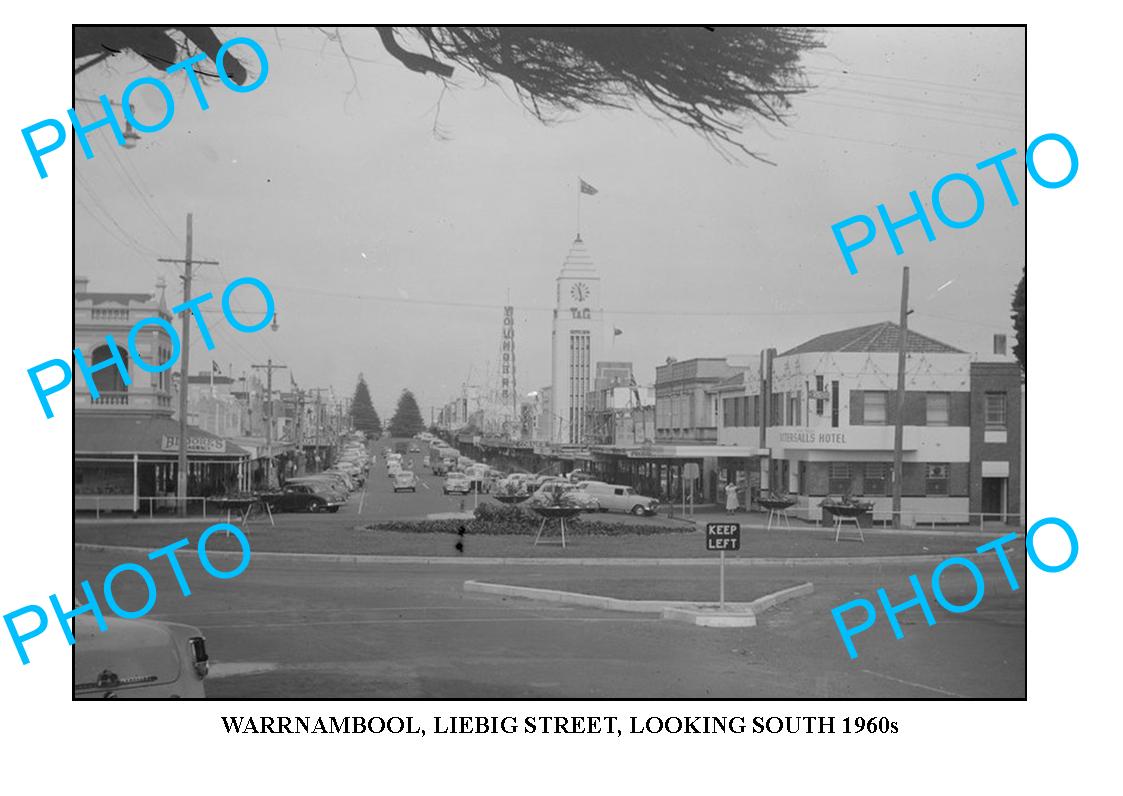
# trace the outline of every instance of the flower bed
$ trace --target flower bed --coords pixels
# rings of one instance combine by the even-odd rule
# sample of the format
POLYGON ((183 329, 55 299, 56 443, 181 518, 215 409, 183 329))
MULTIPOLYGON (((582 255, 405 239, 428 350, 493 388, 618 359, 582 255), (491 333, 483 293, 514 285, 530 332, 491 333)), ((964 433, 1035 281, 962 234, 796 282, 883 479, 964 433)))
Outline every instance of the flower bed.
MULTIPOLYGON (((457 534, 463 526, 467 534, 484 535, 535 535, 538 531, 543 519, 528 508, 518 505, 487 504, 480 504, 475 510, 473 520, 464 521, 451 519, 429 520, 392 520, 367 524, 362 528, 372 531, 396 531, 400 532, 457 534)), ((696 528, 685 523, 670 525, 650 524, 584 519, 577 517, 566 521, 566 535, 582 536, 644 535, 693 532, 696 528)))

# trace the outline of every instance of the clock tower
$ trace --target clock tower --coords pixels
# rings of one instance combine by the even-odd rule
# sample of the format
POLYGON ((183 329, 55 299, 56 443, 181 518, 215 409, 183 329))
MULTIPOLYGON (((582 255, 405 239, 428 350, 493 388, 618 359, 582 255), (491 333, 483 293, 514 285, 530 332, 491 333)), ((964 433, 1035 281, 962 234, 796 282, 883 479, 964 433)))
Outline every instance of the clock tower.
POLYGON ((587 393, 592 389, 595 364, 603 341, 603 316, 600 278, 581 238, 578 233, 556 279, 556 301, 553 313, 552 344, 552 379, 553 413, 551 441, 564 444, 582 444, 585 440, 585 413, 587 393))

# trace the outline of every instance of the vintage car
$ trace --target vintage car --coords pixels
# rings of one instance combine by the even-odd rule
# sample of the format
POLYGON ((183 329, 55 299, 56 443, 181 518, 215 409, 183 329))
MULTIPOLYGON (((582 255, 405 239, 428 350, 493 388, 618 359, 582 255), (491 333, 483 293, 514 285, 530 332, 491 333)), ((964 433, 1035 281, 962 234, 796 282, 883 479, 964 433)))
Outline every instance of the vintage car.
POLYGON ((325 511, 334 513, 340 509, 341 501, 322 487, 317 485, 297 483, 287 485, 283 490, 263 495, 263 499, 267 501, 272 511, 282 512, 295 511, 321 512, 325 511))
POLYGON ((558 506, 581 509, 585 511, 601 511, 601 505, 595 497, 580 489, 576 485, 560 480, 546 482, 536 490, 530 499, 530 505, 549 506, 558 506))
POLYGON ((631 487, 623 485, 617 485, 596 481, 584 481, 577 485, 577 489, 584 492, 597 500, 602 511, 623 511, 639 516, 646 516, 653 515, 657 512, 659 504, 657 499, 637 494, 631 487))
POLYGON ((325 474, 295 477, 286 480, 285 486, 294 485, 302 485, 309 486, 318 491, 329 495, 338 502, 343 503, 348 499, 349 491, 343 483, 325 474))
POLYGON ((471 490, 471 482, 469 478, 462 473, 450 472, 445 478, 443 486, 443 493, 446 495, 454 493, 462 494, 468 494, 471 490))
POLYGON ((415 492, 419 483, 418 477, 411 471, 401 471, 394 476, 393 487, 393 492, 406 491, 415 492))
POLYGON ((194 626, 143 619, 125 619, 105 615, 107 631, 101 632, 95 618, 88 613, 75 616, 74 679, 74 695, 75 699, 176 698, 205 698, 204 679, 210 669, 203 633, 194 626))

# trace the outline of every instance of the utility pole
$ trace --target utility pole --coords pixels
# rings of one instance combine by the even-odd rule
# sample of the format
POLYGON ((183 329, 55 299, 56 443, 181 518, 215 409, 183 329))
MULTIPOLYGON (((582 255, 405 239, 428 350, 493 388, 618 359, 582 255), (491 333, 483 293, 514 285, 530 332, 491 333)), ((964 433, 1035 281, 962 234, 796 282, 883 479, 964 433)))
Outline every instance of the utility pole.
POLYGON ((322 463, 319 450, 320 444, 320 430, 322 419, 320 393, 325 389, 320 386, 315 388, 310 388, 309 392, 315 393, 315 417, 314 446, 316 450, 315 454, 318 465, 322 463))
POLYGON ((274 417, 273 406, 273 369, 286 369, 288 365, 274 365, 270 357, 265 365, 251 364, 251 368, 267 370, 267 411, 268 416, 266 428, 266 488, 271 487, 272 453, 272 442, 274 417))
POLYGON ((297 396, 296 437, 298 448, 297 464, 298 466, 297 475, 304 475, 306 467, 304 452, 304 390, 300 388, 296 388, 297 396))
POLYGON ((903 269, 899 324, 900 331, 898 350, 896 410, 894 440, 892 507, 893 515, 893 527, 899 529, 901 525, 903 433, 905 402, 905 377, 908 329, 908 319, 909 269, 906 265, 903 269))
MULTIPOLYGON (((180 516, 187 516, 187 503, 188 466, 187 459, 187 407, 190 343, 190 333, 189 320, 192 313, 185 310, 182 314, 182 353, 180 375, 179 404, 179 437, 177 467, 177 492, 178 512, 180 516)), ((181 277, 183 284, 183 304, 188 303, 191 298, 193 265, 218 265, 218 261, 200 260, 193 260, 193 213, 188 213, 186 217, 186 250, 184 259, 157 258, 159 262, 182 264, 185 272, 181 277)))

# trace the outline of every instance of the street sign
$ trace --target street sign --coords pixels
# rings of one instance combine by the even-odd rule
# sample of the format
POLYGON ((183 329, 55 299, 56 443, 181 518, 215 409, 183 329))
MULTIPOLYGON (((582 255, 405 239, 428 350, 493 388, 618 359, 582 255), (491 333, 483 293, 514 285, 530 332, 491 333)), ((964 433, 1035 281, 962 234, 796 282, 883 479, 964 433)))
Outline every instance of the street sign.
POLYGON ((720 555, 719 576, 719 610, 724 610, 725 596, 725 554, 726 550, 735 551, 740 551, 740 523, 706 523, 706 550, 711 551, 719 551, 720 555))
POLYGON ((683 467, 683 477, 687 479, 695 479, 700 477, 700 471, 698 463, 694 462, 686 462, 683 467))
POLYGON ((706 530, 706 550, 711 551, 740 551, 741 532, 739 523, 707 523, 706 530))

